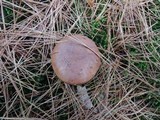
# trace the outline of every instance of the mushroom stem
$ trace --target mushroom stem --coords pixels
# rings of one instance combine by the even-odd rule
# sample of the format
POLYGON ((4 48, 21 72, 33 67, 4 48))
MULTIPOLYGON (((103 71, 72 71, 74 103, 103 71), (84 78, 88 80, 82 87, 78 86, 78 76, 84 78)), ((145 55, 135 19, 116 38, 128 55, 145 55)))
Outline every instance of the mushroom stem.
POLYGON ((79 96, 79 98, 82 104, 86 109, 90 109, 93 108, 93 105, 91 100, 87 92, 87 90, 85 86, 83 87, 79 85, 77 87, 77 92, 79 96))

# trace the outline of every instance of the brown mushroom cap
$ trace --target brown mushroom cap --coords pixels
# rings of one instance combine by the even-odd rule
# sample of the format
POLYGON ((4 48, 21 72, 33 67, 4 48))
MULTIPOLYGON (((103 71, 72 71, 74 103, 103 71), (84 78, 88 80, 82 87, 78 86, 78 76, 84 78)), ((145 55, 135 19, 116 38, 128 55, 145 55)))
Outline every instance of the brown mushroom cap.
POLYGON ((55 72, 60 79, 65 82, 69 84, 76 85, 85 83, 89 81, 95 75, 99 68, 101 64, 101 61, 99 57, 99 52, 97 47, 94 42, 90 39, 84 36, 80 35, 73 35, 71 36, 67 36, 63 38, 60 42, 61 43, 56 44, 55 49, 54 47, 53 52, 51 58, 52 66, 55 72))

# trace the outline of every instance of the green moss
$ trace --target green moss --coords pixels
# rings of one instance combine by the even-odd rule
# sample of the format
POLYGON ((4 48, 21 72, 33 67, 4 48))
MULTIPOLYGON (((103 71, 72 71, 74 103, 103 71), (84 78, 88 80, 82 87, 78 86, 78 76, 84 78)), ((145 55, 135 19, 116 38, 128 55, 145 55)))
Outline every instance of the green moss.
POLYGON ((107 47, 107 35, 105 26, 106 20, 106 18, 102 18, 98 20, 92 20, 90 24, 90 29, 85 29, 84 33, 88 35, 87 36, 95 41, 97 45, 101 46, 106 49, 107 47))
MULTIPOLYGON (((9 8, 5 7, 3 9, 4 14, 3 12, 4 16, 5 23, 11 23, 13 19, 13 10, 9 8)), ((1 17, 1 19, 2 19, 2 18, 1 17)))

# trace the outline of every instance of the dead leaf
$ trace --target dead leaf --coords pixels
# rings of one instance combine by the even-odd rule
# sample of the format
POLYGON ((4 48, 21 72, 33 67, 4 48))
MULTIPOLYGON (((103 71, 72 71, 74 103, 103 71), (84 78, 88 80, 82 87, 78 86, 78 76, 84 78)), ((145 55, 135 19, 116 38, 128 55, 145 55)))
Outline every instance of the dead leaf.
POLYGON ((87 0, 87 4, 91 7, 93 7, 94 3, 94 0, 87 0))

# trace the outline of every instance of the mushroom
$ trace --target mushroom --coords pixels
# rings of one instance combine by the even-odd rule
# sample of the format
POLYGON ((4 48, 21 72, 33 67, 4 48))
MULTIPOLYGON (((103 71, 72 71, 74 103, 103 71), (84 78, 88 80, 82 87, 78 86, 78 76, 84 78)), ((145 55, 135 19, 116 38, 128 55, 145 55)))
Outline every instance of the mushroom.
POLYGON ((64 37, 59 43, 57 43, 53 50, 53 52, 51 56, 51 61, 53 69, 58 77, 64 82, 69 84, 72 85, 77 85, 77 91, 80 97, 80 99, 82 103, 85 108, 90 109, 94 106, 93 105, 90 99, 85 86, 83 87, 80 85, 86 83, 92 79, 98 70, 101 64, 100 55, 99 51, 95 43, 90 39, 82 35, 78 34, 76 35, 72 35, 64 37))

